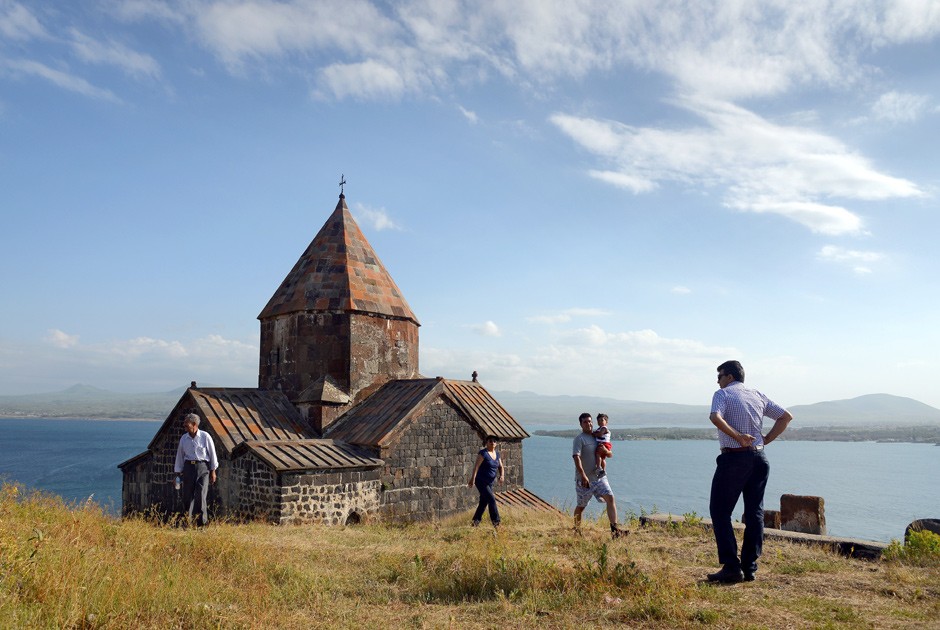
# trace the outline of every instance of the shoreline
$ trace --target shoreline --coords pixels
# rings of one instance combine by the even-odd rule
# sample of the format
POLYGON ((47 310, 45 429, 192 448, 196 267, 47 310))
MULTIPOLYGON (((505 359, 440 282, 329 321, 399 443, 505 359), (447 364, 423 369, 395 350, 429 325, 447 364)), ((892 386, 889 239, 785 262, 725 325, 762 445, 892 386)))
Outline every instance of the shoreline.
MULTIPOLYGON (((837 427, 802 427, 789 430, 776 439, 782 441, 853 442, 931 444, 940 446, 940 426, 854 427, 841 426, 837 427)), ((714 428, 646 427, 633 429, 612 429, 612 441, 699 440, 714 440, 716 432, 714 428)), ((572 439, 581 432, 576 429, 550 430, 542 429, 532 432, 536 436, 565 438, 572 439)))
POLYGON ((4 415, 0 417, 0 421, 7 420, 33 420, 44 421, 53 420, 76 421, 103 421, 126 422, 162 422, 164 419, 151 418, 129 417, 99 417, 77 416, 71 415, 67 416, 31 415, 4 415))

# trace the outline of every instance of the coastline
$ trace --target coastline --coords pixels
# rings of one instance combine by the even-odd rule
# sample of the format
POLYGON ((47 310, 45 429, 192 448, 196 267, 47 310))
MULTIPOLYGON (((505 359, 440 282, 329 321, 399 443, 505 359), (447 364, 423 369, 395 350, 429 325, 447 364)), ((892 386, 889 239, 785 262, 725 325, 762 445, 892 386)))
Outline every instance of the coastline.
MULTIPOLYGON (((894 427, 848 426, 837 427, 801 427, 790 429, 776 439, 783 441, 852 442, 897 443, 932 444, 940 446, 940 426, 898 426, 894 427)), ((669 440, 714 440, 717 431, 713 428, 659 427, 642 427, 644 428, 612 429, 612 440, 617 441, 669 440)), ((550 430, 542 429, 533 431, 533 435, 548 437, 573 438, 581 431, 575 429, 550 430)))
POLYGON ((165 419, 152 418, 130 417, 101 417, 79 416, 72 415, 66 416, 42 415, 34 415, 30 414, 18 415, 9 414, 5 415, 0 415, 0 421, 5 420, 35 420, 44 421, 48 420, 65 421, 102 421, 125 422, 161 422, 165 419))

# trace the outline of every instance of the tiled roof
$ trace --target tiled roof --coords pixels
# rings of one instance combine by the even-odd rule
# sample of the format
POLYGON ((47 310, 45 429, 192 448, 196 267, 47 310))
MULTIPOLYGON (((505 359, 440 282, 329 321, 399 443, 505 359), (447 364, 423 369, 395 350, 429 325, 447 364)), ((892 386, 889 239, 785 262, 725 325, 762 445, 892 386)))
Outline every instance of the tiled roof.
POLYGON ((297 409, 292 405, 283 392, 250 388, 191 388, 187 391, 221 442, 217 446, 230 453, 242 442, 254 440, 302 440, 316 437, 306 426, 297 409))
POLYGON ((252 440, 243 442, 241 448, 248 449, 277 472, 319 470, 350 468, 372 468, 384 465, 383 460, 365 455, 350 445, 322 439, 306 439, 302 440, 252 440))
POLYGON ((436 378, 432 379, 391 380, 362 402, 338 419, 326 432, 328 437, 354 444, 376 447, 386 446, 394 442, 398 434, 406 428, 436 396, 444 396, 460 410, 483 435, 492 435, 501 439, 518 439, 530 436, 479 383, 436 378))
POLYGON ((345 199, 341 196, 336 208, 274 294, 258 317, 262 320, 286 313, 310 311, 316 312, 333 311, 368 313, 409 320, 420 324, 399 289, 366 239, 346 206, 345 199))
POLYGON ((564 515, 558 508, 542 499, 530 491, 524 488, 494 493, 498 504, 505 507, 530 509, 539 511, 555 513, 560 515, 564 515))
POLYGON ((450 392, 452 400, 477 424, 485 435, 490 435, 500 438, 526 438, 530 436, 523 428, 497 401, 484 387, 477 382, 444 379, 444 386, 450 392))

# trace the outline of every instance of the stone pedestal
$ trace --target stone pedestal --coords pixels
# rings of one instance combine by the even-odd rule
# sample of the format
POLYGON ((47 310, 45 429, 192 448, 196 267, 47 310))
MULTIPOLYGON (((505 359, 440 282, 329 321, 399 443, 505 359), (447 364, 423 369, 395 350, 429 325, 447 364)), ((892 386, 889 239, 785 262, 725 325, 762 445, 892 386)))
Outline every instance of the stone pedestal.
POLYGON ((781 529, 789 531, 813 534, 826 535, 826 530, 824 503, 824 499, 820 497, 785 494, 781 496, 781 529))
POLYGON ((777 510, 765 510, 763 511, 764 517, 764 527, 766 528, 781 529, 781 513, 777 510))

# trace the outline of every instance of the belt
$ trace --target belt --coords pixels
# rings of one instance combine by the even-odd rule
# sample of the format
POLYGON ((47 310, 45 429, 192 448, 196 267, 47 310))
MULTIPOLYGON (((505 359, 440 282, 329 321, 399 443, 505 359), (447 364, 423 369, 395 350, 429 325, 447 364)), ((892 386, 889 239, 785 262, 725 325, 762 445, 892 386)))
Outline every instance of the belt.
POLYGON ((208 462, 204 460, 186 460, 185 463, 190 464, 196 465, 197 464, 203 463, 207 464, 208 462))
POLYGON ((760 452, 764 449, 762 445, 760 446, 732 447, 722 447, 720 450, 721 453, 744 452, 760 452))

